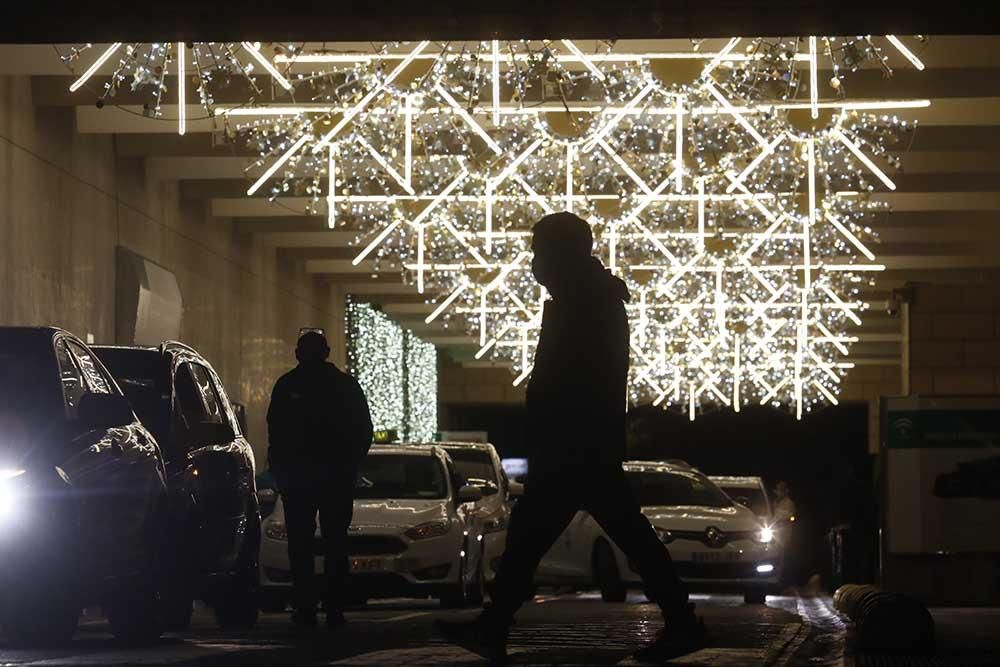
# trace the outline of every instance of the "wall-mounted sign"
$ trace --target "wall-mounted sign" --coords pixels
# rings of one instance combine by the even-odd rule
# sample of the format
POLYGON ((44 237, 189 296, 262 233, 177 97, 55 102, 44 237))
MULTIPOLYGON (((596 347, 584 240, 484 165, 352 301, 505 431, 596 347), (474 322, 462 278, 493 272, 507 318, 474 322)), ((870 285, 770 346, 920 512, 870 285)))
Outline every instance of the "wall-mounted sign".
POLYGON ((889 553, 910 554, 977 552, 1000 552, 1000 535, 996 520, 1000 513, 1000 397, 961 397, 945 398, 907 397, 886 399, 883 403, 883 452, 886 465, 886 545, 889 553))

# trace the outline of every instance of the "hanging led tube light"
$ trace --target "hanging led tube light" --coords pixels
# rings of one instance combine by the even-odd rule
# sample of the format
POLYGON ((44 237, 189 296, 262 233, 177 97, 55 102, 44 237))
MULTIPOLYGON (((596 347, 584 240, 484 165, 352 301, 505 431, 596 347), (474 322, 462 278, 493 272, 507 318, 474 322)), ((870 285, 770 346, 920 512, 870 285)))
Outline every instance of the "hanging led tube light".
POLYGON ((122 46, 122 42, 115 42, 109 46, 87 70, 77 79, 69 87, 70 92, 75 92, 80 89, 117 50, 122 46))
POLYGON ((924 63, 909 49, 908 49, 896 35, 886 35, 886 39, 919 71, 923 71, 925 67, 924 63))
POLYGON ((178 96, 178 134, 182 136, 186 133, 186 50, 185 42, 178 42, 176 47, 177 51, 177 74, 178 96))
POLYGON ((269 179, 296 153, 308 142, 313 138, 310 133, 304 134, 258 178, 247 190, 247 196, 252 196, 269 179))
POLYGON ((292 90, 293 86, 273 65, 259 50, 261 44, 244 41, 242 45, 250 54, 271 76, 281 87, 288 91, 292 90))

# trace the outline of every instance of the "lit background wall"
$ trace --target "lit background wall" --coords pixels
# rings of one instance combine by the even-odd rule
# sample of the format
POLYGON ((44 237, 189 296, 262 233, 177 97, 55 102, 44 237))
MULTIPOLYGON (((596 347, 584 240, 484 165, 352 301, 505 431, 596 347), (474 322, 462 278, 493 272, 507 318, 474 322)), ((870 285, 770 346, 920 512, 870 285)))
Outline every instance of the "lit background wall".
POLYGON ((232 399, 246 404, 250 438, 260 467, 265 466, 267 445, 265 417, 274 380, 295 364, 294 348, 299 326, 321 326, 331 332, 331 347, 341 347, 342 296, 330 286, 318 284, 305 270, 303 261, 282 255, 273 243, 243 232, 235 219, 211 216, 205 205, 185 195, 179 181, 162 178, 148 168, 146 143, 127 151, 120 135, 78 132, 73 107, 40 106, 34 98, 31 76, 0 76, 0 287, 0 326, 59 326, 98 343, 115 343, 115 248, 120 245, 163 266, 175 274, 185 303, 179 339, 199 350, 217 369, 232 399))

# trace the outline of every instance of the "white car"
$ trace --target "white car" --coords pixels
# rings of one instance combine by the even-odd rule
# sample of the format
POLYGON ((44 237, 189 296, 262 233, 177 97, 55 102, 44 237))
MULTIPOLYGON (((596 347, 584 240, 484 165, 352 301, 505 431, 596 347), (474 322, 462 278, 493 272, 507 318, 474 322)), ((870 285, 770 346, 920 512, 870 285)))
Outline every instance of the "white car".
MULTIPOLYGON (((484 497, 479 487, 456 485, 461 478, 445 450, 437 446, 374 445, 362 465, 355 490, 354 512, 348 538, 351 571, 348 587, 348 598, 360 602, 377 597, 437 597, 448 607, 482 602, 485 581, 481 542, 483 538, 470 516, 473 506, 484 497)), ((291 576, 287 547, 287 531, 280 497, 272 514, 263 522, 263 536, 260 556, 262 597, 265 609, 283 609, 291 595, 291 576)), ((316 571, 323 572, 321 536, 317 528, 316 571)))
MULTIPOLYGON (((703 474, 682 462, 635 462, 624 463, 624 470, 645 514, 669 551, 678 575, 693 588, 732 590, 743 592, 746 603, 762 603, 767 591, 778 582, 779 553, 771 531, 759 521, 752 511, 734 502, 703 474)), ((595 583, 606 601, 623 601, 628 587, 640 584, 641 580, 628 560, 587 512, 579 512, 543 559, 536 576, 537 584, 582 586, 595 583)))
POLYGON ((441 442, 437 444, 446 450, 454 463, 456 471, 463 477, 466 484, 478 487, 483 491, 483 497, 475 506, 472 516, 483 536, 482 546, 485 578, 488 583, 494 580, 505 546, 511 507, 511 499, 523 494, 523 485, 509 481, 502 466, 500 458, 492 444, 484 443, 441 442))

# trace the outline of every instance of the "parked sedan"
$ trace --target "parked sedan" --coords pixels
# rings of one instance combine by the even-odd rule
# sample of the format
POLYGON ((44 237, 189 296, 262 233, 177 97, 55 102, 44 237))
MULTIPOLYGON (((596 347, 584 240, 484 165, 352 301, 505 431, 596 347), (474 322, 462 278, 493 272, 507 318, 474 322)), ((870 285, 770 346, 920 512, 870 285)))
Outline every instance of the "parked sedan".
POLYGON ((219 624, 226 628, 249 628, 257 618, 258 558, 260 539, 260 518, 255 489, 253 451, 244 436, 238 418, 223 385, 211 365, 191 347, 169 341, 156 348, 130 347, 97 347, 93 348, 120 383, 139 417, 162 445, 169 489, 169 543, 164 555, 167 580, 163 595, 168 626, 176 630, 190 624, 193 599, 202 599, 214 608, 219 624))
MULTIPOLYGON (((625 472, 645 514, 669 551, 678 575, 694 587, 741 591, 747 603, 763 603, 767 590, 778 582, 779 552, 770 530, 761 524, 751 510, 734 502, 703 474, 681 462, 636 462, 624 463, 625 472)), ((588 513, 579 512, 543 559, 536 578, 538 583, 581 585, 596 583, 606 601, 624 601, 627 587, 642 583, 634 567, 588 513)))
MULTIPOLYGON (((481 602, 484 588, 484 573, 479 544, 481 539, 467 513, 483 497, 479 487, 458 484, 460 477, 447 453, 440 446, 374 445, 360 468, 355 489, 354 512, 348 538, 350 561, 349 596, 359 601, 380 597, 437 597, 448 607, 481 602)), ((274 511, 264 523, 264 536, 261 552, 264 591, 268 606, 282 608, 291 594, 291 579, 283 507, 280 498, 274 511)), ((322 537, 317 529, 314 549, 317 556, 316 571, 323 572, 322 537)))
POLYGON ((466 484, 479 487, 484 497, 474 505, 471 517, 477 524, 483 537, 481 546, 485 580, 489 583, 494 580, 505 547, 512 500, 523 493, 523 485, 508 480, 494 446, 487 443, 468 443, 444 442, 438 444, 446 450, 454 463, 456 471, 464 478, 466 484))
POLYGON ((62 642, 74 634, 82 607, 102 603, 115 636, 131 641, 152 639, 160 634, 157 603, 156 560, 161 550, 167 503, 164 463, 156 440, 136 417, 117 383, 92 351, 74 335, 56 328, 0 328, 0 557, 4 566, 0 570, 0 621, 8 641, 19 645, 62 642))

